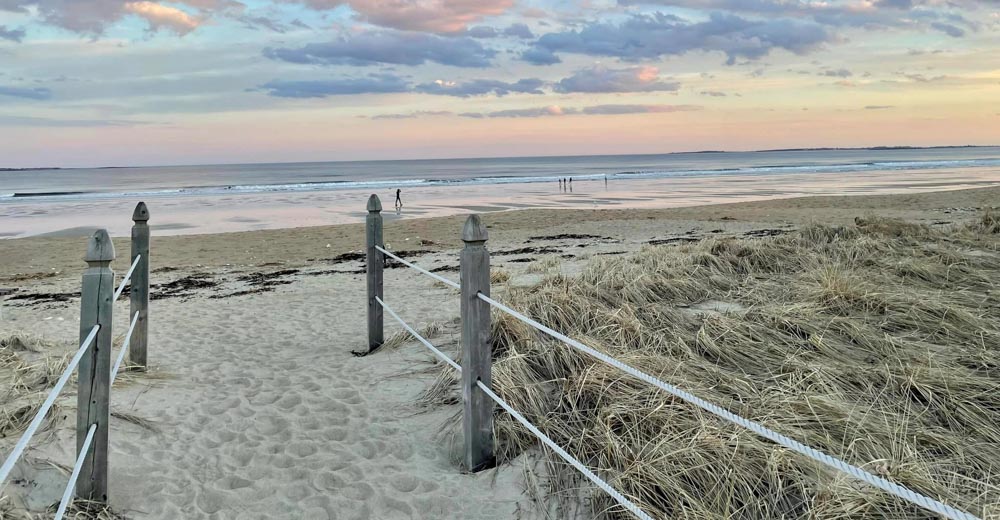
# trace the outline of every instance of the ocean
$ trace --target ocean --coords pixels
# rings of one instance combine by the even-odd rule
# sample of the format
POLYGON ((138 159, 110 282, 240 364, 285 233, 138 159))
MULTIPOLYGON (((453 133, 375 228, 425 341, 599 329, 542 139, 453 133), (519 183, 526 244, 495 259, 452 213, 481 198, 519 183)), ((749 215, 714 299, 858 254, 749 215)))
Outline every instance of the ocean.
POLYGON ((130 206, 142 199, 150 205, 154 230, 171 234, 220 232, 352 222, 361 217, 368 193, 379 193, 389 208, 396 189, 403 189, 404 209, 393 216, 407 218, 477 211, 487 212, 532 207, 658 207, 815 194, 849 194, 971 187, 1000 183, 1000 147, 961 147, 957 148, 900 149, 797 150, 746 152, 705 152, 646 155, 544 157, 218 165, 0 171, 0 237, 10 238, 43 234, 77 234, 102 225, 116 235, 128 234, 130 206), (573 191, 562 189, 556 179, 573 178, 573 191))

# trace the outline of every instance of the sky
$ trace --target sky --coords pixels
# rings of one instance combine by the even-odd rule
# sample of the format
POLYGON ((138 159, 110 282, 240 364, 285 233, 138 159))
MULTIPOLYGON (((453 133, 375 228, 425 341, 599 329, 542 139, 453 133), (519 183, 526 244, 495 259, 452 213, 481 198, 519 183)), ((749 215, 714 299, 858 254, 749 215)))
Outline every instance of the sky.
POLYGON ((899 145, 1000 144, 1000 0, 330 0, 0 0, 0 167, 66 167, 673 152, 677 151, 899 145))

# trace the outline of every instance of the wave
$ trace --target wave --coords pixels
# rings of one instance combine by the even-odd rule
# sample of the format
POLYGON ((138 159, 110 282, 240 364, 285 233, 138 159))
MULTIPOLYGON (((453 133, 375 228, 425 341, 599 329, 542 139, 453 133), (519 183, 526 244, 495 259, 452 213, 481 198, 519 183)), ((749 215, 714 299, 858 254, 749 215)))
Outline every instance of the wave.
POLYGON ((359 181, 320 181, 292 183, 212 186, 198 186, 170 189, 135 191, 104 191, 26 192, 0 193, 0 202, 21 199, 44 200, 93 199, 186 196, 210 196, 214 195, 372 189, 430 187, 438 186, 515 184, 534 183, 551 183, 561 178, 569 178, 575 181, 589 181, 661 178, 703 176, 713 176, 801 174, 824 174, 875 171, 910 170, 925 170, 949 168, 1000 167, 1000 159, 971 159, 963 160, 896 161, 831 164, 772 165, 732 168, 672 170, 659 169, 622 171, 611 173, 598 173, 576 174, 564 172, 557 174, 533 176, 489 176, 460 179, 414 179, 359 181))

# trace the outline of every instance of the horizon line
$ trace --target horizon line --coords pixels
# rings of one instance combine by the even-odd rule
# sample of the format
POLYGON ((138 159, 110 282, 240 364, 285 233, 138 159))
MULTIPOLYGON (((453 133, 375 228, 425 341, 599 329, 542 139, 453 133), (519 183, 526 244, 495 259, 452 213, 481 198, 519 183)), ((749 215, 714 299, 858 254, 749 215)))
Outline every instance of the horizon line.
POLYGON ((126 166, 63 167, 59 166, 33 167, 0 167, 0 173, 7 172, 56 170, 119 169, 212 166, 227 166, 285 164, 350 163, 383 162, 416 162, 511 159, 533 159, 583 157, 650 156, 719 153, 756 153, 822 151, 850 151, 866 150, 873 151, 946 149, 955 148, 1000 148, 1000 144, 986 145, 967 145, 937 145, 921 146, 899 145, 882 145, 859 147, 815 147, 775 148, 748 150, 697 150, 655 153, 554 155, 500 156, 477 156, 428 158, 416 159, 372 159, 350 160, 292 161, 268 162, 237 162, 166 164, 126 166))

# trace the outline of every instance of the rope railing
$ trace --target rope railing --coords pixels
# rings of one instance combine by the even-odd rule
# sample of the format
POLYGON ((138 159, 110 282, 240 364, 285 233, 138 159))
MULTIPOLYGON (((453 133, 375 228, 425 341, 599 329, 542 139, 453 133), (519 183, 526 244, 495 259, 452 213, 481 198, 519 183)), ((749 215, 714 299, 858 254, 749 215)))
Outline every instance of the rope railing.
POLYGON ((760 424, 733 413, 725 409, 658 379, 612 357, 602 353, 533 320, 497 301, 480 293, 478 298, 540 331, 606 364, 622 371, 721 418, 750 430, 759 435, 800 454, 848 474, 871 485, 924 508, 955 520, 979 520, 977 517, 899 485, 792 439, 760 424))
MULTIPOLYGON (((606 492, 620 504, 639 518, 643 520, 654 520, 650 516, 595 474, 581 462, 559 446, 484 384, 477 379, 476 383, 479 388, 513 417, 527 428, 543 442, 568 463, 606 492)), ((375 300, 403 327, 415 338, 444 362, 461 374, 462 370, 461 366, 423 337, 378 297, 375 300)))
POLYGON ((650 516, 595 474, 588 468, 553 441, 488 387, 480 381, 475 382, 479 388, 509 414, 522 424, 545 444, 568 463, 590 480, 638 518, 642 520, 654 520, 650 516))
POLYGON ((117 300, 121 294, 128 283, 131 277, 133 272, 139 263, 142 257, 141 255, 137 255, 131 265, 129 269, 123 277, 114 295, 113 300, 117 300))
POLYGON ((124 341, 111 373, 110 380, 110 384, 114 383, 117 374, 126 354, 128 353, 133 333, 139 317, 139 313, 137 310, 134 314, 127 332, 126 333, 124 341))
POLYGON ((980 520, 978 517, 879 476, 811 447, 648 374, 548 327, 514 310, 489 296, 489 258, 484 246, 488 234, 476 215, 470 216, 461 235, 466 247, 462 251, 461 284, 452 281, 405 261, 381 247, 381 205, 374 194, 369 201, 368 233, 369 247, 368 264, 370 305, 369 333, 370 347, 382 339, 381 309, 385 310, 432 352, 462 374, 463 428, 465 435, 465 465, 473 472, 492 452, 492 423, 486 405, 474 394, 479 393, 498 405, 530 431, 557 454, 638 518, 645 520, 651 517, 559 446, 490 389, 489 307, 495 308, 565 344, 720 418, 744 428, 781 446, 918 506, 952 520, 980 520), (373 251, 381 252, 420 272, 461 291, 462 305, 462 365, 456 363, 421 336, 384 303, 382 296, 382 267, 380 259, 373 251), (379 312, 375 320, 371 319, 372 306, 377 304, 379 312), (477 302, 486 309, 476 307, 477 302))
POLYGON ((65 513, 67 507, 72 500, 73 489, 79 477, 84 462, 91 447, 94 435, 97 429, 97 424, 92 424, 89 429, 87 435, 81 448, 63 495, 60 501, 54 520, 61 520, 65 513))
POLYGON ((418 333, 392 310, 389 306, 384 303, 381 298, 376 297, 376 300, 383 309, 384 309, 394 318, 415 338, 435 354, 440 359, 447 364, 461 373, 461 367, 453 360, 438 349, 432 344, 418 333))
POLYGON ((34 418, 20 438, 0 469, 0 487, 5 482, 16 462, 39 427, 61 391, 80 362, 83 356, 93 343, 100 329, 100 325, 95 325, 88 334, 71 360, 39 409, 34 418))
POLYGON ((433 278, 438 281, 457 289, 461 289, 459 284, 441 276, 431 272, 405 260, 381 247, 376 245, 375 249, 407 266, 412 268, 423 274, 433 278))
POLYGON ((89 240, 84 259, 88 267, 83 273, 80 295, 80 345, 0 469, 0 488, 4 486, 13 469, 53 406, 58 396, 74 373, 78 373, 76 424, 77 458, 55 516, 57 520, 63 517, 74 496, 81 499, 106 503, 108 495, 108 420, 110 408, 110 388, 124 362, 125 354, 131 353, 131 364, 146 368, 147 323, 149 292, 149 242, 148 211, 145 204, 140 201, 133 214, 131 265, 115 290, 114 273, 110 266, 116 256, 113 242, 105 229, 98 229, 89 240), (112 367, 114 304, 127 285, 131 286, 129 298, 131 320, 116 361, 112 367), (80 481, 81 473, 87 477, 80 481))

